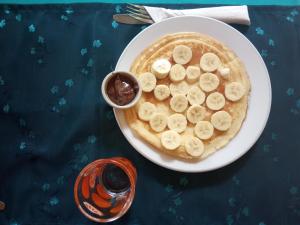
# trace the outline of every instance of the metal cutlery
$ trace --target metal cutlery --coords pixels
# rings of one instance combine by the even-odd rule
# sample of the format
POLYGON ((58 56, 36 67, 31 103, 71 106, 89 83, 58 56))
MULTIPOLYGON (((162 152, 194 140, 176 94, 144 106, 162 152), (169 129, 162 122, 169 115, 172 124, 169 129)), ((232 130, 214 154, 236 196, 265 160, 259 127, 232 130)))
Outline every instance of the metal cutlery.
POLYGON ((113 19, 117 21, 117 22, 129 24, 150 24, 154 23, 154 22, 148 13, 143 6, 132 4, 128 3, 128 4, 126 7, 126 14, 117 14, 113 15, 113 19))

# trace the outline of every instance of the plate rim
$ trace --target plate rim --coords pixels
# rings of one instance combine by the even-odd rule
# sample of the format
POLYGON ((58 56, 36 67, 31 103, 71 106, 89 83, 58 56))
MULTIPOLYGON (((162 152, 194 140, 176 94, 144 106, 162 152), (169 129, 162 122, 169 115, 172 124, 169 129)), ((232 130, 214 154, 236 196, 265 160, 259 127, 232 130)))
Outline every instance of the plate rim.
MULTIPOLYGON (((168 165, 154 160, 150 157, 145 154, 144 151, 139 150, 139 148, 134 141, 129 138, 124 132, 117 114, 120 110, 113 108, 114 116, 121 131, 123 135, 130 144, 137 152, 150 161, 155 164, 164 168, 179 172, 190 173, 200 173, 217 170, 221 168, 225 167, 229 165, 245 155, 253 146, 257 142, 259 138, 262 134, 265 128, 269 118, 271 110, 272 100, 272 89, 270 77, 267 67, 262 57, 259 52, 250 40, 244 35, 239 31, 233 27, 223 22, 210 17, 202 16, 178 16, 169 18, 157 23, 155 23, 147 27, 143 30, 134 36, 134 38, 127 44, 119 58, 114 69, 118 68, 121 60, 128 51, 130 45, 146 30, 151 29, 159 24, 167 22, 174 20, 179 20, 187 18, 203 19, 212 21, 218 23, 236 33, 244 39, 251 47, 259 58, 263 67, 264 72, 267 76, 268 94, 268 103, 267 108, 266 115, 263 122, 262 121, 262 126, 250 145, 245 148, 245 151, 241 152, 225 162, 226 163, 221 163, 216 167, 198 170, 192 170, 181 168, 173 168, 168 165)), ((185 160, 177 159, 176 160, 184 161, 185 160)), ((157 148, 153 150, 158 151, 157 148)), ((124 115, 124 112, 120 112, 124 115)), ((130 130, 131 128, 127 125, 130 130)), ((148 145, 148 143, 144 143, 148 145)), ((154 147, 150 145, 152 148, 154 147)), ((250 96, 251 98, 251 91, 250 96)))

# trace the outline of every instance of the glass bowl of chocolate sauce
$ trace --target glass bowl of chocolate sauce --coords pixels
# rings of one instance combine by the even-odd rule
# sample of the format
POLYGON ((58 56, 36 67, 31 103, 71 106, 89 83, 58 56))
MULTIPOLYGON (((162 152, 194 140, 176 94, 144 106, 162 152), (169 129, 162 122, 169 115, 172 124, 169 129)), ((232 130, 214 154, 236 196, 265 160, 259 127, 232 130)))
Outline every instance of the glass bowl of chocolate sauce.
POLYGON ((140 97, 142 92, 138 81, 136 77, 132 74, 128 72, 122 71, 113 71, 104 78, 101 88, 103 97, 108 104, 115 108, 122 109, 130 108, 136 104, 140 97))

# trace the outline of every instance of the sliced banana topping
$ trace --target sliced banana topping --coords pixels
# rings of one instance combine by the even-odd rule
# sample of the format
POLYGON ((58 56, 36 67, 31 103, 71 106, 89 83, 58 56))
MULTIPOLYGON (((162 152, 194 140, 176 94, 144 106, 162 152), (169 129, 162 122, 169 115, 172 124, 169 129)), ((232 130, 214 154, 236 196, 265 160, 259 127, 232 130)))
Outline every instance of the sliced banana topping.
POLYGON ((141 85, 141 87, 144 92, 150 92, 155 88, 156 84, 156 77, 154 76, 155 75, 149 72, 147 72, 142 74, 139 77, 139 81, 141 85))
POLYGON ((155 113, 156 109, 155 105, 149 102, 145 102, 141 104, 138 111, 138 115, 140 119, 145 121, 149 121, 153 115, 155 113))
POLYGON ((186 111, 185 110, 188 106, 188 102, 186 97, 183 95, 176 95, 172 97, 170 101, 170 106, 173 111, 181 113, 180 112, 186 111))
POLYGON ((168 117, 167 121, 167 125, 170 130, 173 130, 177 132, 177 133, 181 133, 181 132, 185 131, 185 130, 187 126, 187 121, 185 116, 181 114, 177 113, 168 117))
POLYGON ((211 138, 214 132, 214 128, 212 124, 208 121, 201 121, 197 123, 194 129, 194 132, 197 137, 203 140, 207 140, 207 139, 211 138))
POLYGON ((224 79, 228 79, 230 75, 230 68, 218 68, 218 70, 217 70, 220 76, 224 79))
POLYGON ((180 64, 176 64, 171 67, 170 74, 169 73, 170 78, 173 82, 177 82, 183 80, 184 80, 185 76, 186 76, 186 72, 185 68, 181 65, 180 64))
POLYGON ((150 126, 154 131, 159 132, 163 131, 166 128, 167 124, 167 116, 165 114, 161 113, 155 113, 151 118, 149 122, 150 126))
POLYGON ((231 127, 232 119, 231 115, 228 112, 224 111, 217 111, 219 112, 215 112, 211 117, 211 122, 215 129, 222 131, 226 131, 227 130, 231 127))
POLYGON ((170 90, 168 86, 166 85, 157 85, 154 90, 154 95, 157 100, 162 101, 166 99, 170 96, 170 90))
POLYGON ((234 83, 234 71, 231 70, 230 64, 222 63, 221 58, 216 53, 208 52, 197 58, 198 62, 194 63, 191 61, 193 57, 192 48, 184 45, 177 45, 173 50, 172 55, 173 59, 167 57, 151 61, 152 63, 150 71, 140 74, 138 78, 141 88, 144 93, 141 102, 145 99, 148 99, 138 106, 138 116, 140 120, 149 122, 149 126, 144 126, 151 132, 160 138, 161 146, 159 147, 166 150, 173 151, 179 148, 184 153, 186 158, 199 158, 204 154, 205 150, 214 138, 218 138, 221 133, 229 130, 234 122, 235 117, 233 117, 226 111, 229 106, 238 104, 233 102, 240 100, 246 93, 246 88, 238 77, 234 83), (150 102, 155 101, 157 105, 150 102), (153 95, 149 92, 153 91, 153 95))
POLYGON ((190 155, 194 157, 198 157, 202 155, 204 152, 204 145, 202 141, 198 138, 193 136, 188 136, 185 141, 184 145, 186 152, 190 155))
POLYGON ((161 143, 164 148, 168 150, 174 150, 180 146, 181 142, 181 136, 176 132, 172 130, 170 130, 163 132, 161 135, 161 143))
POLYGON ((225 95, 227 99, 233 101, 237 101, 241 99, 244 95, 245 93, 245 89, 243 85, 241 83, 237 82, 233 82, 231 83, 226 85, 225 88, 225 95))
POLYGON ((193 87, 188 90, 187 97, 188 100, 191 105, 201 105, 205 100, 205 93, 199 88, 195 86, 193 87))
POLYGON ((206 99, 206 104, 209 109, 214 110, 218 110, 222 109, 225 105, 225 98, 222 94, 218 92, 214 92, 214 93, 209 94, 207 98, 206 99))
POLYGON ((168 76, 169 73, 171 68, 171 63, 166 59, 158 59, 152 64, 151 68, 151 72, 155 75, 157 79, 162 79, 168 76))
POLYGON ((200 121, 201 121, 205 118, 206 112, 206 111, 205 107, 197 105, 193 105, 188 108, 187 113, 186 115, 189 122, 195 124, 200 121))
POLYGON ((215 54, 210 52, 208 53, 203 54, 200 60, 200 66, 202 70, 208 72, 212 72, 216 70, 221 64, 220 58, 215 54))
POLYGON ((188 93, 189 89, 189 85, 184 81, 180 81, 182 82, 172 83, 171 83, 169 87, 170 89, 171 95, 174 96, 179 94, 186 95, 188 93))
POLYGON ((197 66, 188 66, 186 69, 186 73, 187 79, 189 82, 193 82, 197 81, 199 77, 201 72, 200 73, 200 68, 197 66))
POLYGON ((205 73, 201 75, 199 80, 199 84, 202 90, 206 92, 210 92, 218 88, 220 82, 218 76, 212 73, 205 73))
POLYGON ((177 45, 173 50, 173 58, 175 62, 179 64, 183 64, 183 65, 188 63, 192 58, 192 52, 191 48, 188 47, 183 45, 177 45))

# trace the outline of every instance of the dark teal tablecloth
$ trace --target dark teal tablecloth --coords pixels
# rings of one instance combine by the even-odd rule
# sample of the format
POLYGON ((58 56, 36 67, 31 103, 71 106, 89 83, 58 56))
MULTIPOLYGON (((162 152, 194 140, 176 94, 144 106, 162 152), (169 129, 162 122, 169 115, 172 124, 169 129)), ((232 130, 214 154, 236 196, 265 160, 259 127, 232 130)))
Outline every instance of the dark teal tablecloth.
POLYGON ((85 4, 81 5, 0 6, 0 188, 0 199, 6 203, 6 209, 0 213, 0 225, 82 225, 93 224, 84 217, 75 206, 73 198, 73 184, 80 170, 87 164, 99 158, 115 156, 124 156, 133 161, 138 171, 137 194, 130 211, 121 219, 111 224, 148 225, 219 225, 248 224, 265 225, 276 224, 293 225, 300 224, 300 140, 299 136, 300 118, 300 7, 249 7, 252 23, 251 27, 235 26, 251 40, 263 56, 271 77, 273 92, 273 102, 269 122, 260 139, 246 155, 231 165, 213 172, 201 174, 186 174, 170 171, 155 165, 138 154, 127 142, 120 131, 113 116, 112 109, 105 104, 100 94, 100 85, 104 76, 113 69, 119 56, 127 43, 146 26, 132 26, 119 24, 112 20, 112 14, 122 11, 124 5, 85 4))

